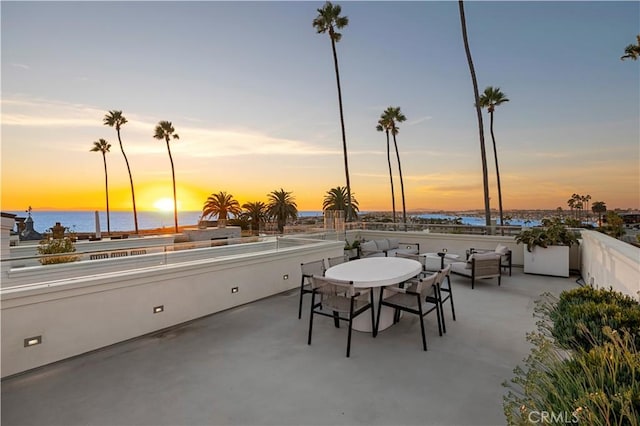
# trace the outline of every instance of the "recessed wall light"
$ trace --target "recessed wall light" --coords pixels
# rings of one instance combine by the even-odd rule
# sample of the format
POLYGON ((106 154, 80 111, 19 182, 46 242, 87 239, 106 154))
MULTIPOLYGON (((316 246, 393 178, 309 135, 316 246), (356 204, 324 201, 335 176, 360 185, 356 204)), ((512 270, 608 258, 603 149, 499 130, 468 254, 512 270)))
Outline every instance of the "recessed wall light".
POLYGON ((289 279, 289 275, 288 274, 284 274, 286 275, 283 275, 283 280, 287 280, 289 279))
POLYGON ((164 310, 164 305, 160 305, 153 308, 153 312, 154 314, 163 312, 164 310))
POLYGON ((239 287, 232 287, 231 289, 231 293, 234 294, 239 292, 239 287))
POLYGON ((24 347, 29 347, 37 345, 42 343, 42 336, 40 335, 41 336, 36 336, 24 339, 24 347))

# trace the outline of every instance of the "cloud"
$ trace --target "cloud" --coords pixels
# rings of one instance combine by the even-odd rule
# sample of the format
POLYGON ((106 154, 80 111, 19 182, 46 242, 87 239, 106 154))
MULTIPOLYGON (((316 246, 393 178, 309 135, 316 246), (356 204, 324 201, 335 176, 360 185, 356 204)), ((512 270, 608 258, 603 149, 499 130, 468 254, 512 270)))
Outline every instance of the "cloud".
MULTIPOLYGON (((340 155, 342 151, 336 148, 329 148, 306 141, 275 137, 259 131, 247 129, 207 128, 201 123, 197 126, 193 126, 194 119, 185 119, 186 125, 173 121, 176 132, 180 135, 180 139, 171 143, 171 150, 195 158, 206 158, 255 155, 286 155, 291 156, 340 155)), ((39 99, 14 98, 2 100, 2 126, 12 126, 42 128, 92 128, 103 130, 102 120, 108 108, 39 99)), ((125 113, 128 121, 122 128, 123 140, 137 140, 142 142, 128 145, 127 151, 134 153, 138 152, 150 154, 167 152, 165 146, 152 139, 154 129, 159 120, 155 118, 125 113)))
POLYGON ((425 116, 414 120, 408 121, 405 123, 410 126, 416 125, 421 123, 432 119, 434 117, 430 116, 425 116))
POLYGON ((2 99, 2 126, 9 126, 40 127, 87 127, 96 125, 96 117, 101 117, 104 113, 103 111, 93 108, 81 105, 58 102, 39 99, 2 99))

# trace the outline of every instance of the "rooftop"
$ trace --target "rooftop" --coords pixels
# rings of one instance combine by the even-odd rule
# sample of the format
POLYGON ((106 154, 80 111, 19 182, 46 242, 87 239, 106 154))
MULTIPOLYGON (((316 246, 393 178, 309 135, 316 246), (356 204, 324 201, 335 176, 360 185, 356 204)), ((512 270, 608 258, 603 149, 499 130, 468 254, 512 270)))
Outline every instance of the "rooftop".
POLYGON ((334 328, 331 318, 315 317, 312 346, 307 345, 309 297, 305 297, 303 319, 297 320, 298 293, 295 289, 158 332, 36 369, 2 380, 2 425, 361 425, 486 425, 505 424, 501 400, 506 391, 500 384, 513 376, 512 370, 527 356, 530 348, 524 335, 535 329, 534 302, 543 292, 557 293, 577 286, 576 277, 564 278, 525 275, 520 268, 514 268, 513 276, 504 276, 500 288, 495 280, 481 281, 472 291, 469 278, 451 275, 457 321, 452 321, 449 304, 445 306, 446 334, 439 338, 435 315, 426 316, 428 352, 422 351, 417 317, 405 315, 399 323, 383 331, 374 340, 369 333, 353 332, 351 358, 345 358, 346 330, 334 328))

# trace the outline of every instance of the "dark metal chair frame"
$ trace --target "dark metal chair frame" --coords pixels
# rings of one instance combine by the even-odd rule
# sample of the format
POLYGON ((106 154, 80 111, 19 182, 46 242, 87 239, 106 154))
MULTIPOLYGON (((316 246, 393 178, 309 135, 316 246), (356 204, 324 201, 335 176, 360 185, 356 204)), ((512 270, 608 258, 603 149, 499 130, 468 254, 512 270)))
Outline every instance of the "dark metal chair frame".
POLYGON ((303 298, 304 294, 311 294, 310 281, 309 281, 314 274, 310 272, 305 271, 305 269, 311 268, 315 265, 321 265, 321 268, 317 269, 322 272, 315 275, 324 275, 326 268, 324 264, 324 260, 320 260, 303 263, 301 263, 301 269, 302 273, 300 286, 299 305, 298 319, 301 319, 303 298))
MULTIPOLYGON (((427 352, 427 345, 425 333, 424 316, 433 311, 436 311, 439 335, 442 336, 443 332, 441 317, 441 309, 437 278, 438 272, 425 278, 419 278, 417 283, 425 285, 424 281, 434 281, 429 285, 433 291, 433 296, 425 296, 420 292, 413 291, 410 289, 395 287, 393 291, 413 296, 415 295, 418 309, 413 309, 409 307, 395 304, 383 298, 384 287, 380 287, 380 297, 375 330, 377 331, 380 319, 380 314, 382 306, 387 306, 396 309, 396 315, 394 315, 394 323, 398 322, 398 312, 402 311, 418 315, 420 321, 423 350, 427 352), (430 308, 423 311, 423 301, 434 305, 430 308)), ((411 284, 411 282, 407 282, 406 284, 411 284)))
POLYGON ((311 277, 312 283, 312 295, 308 335, 308 345, 311 345, 314 315, 320 315, 333 318, 335 327, 339 329, 339 321, 344 321, 348 322, 348 329, 346 357, 350 357, 352 326, 353 319, 368 310, 371 312, 371 319, 373 331, 373 337, 375 338, 377 334, 377 324, 375 321, 373 309, 374 303, 373 294, 373 290, 369 289, 357 289, 353 287, 353 281, 336 280, 315 276, 311 277), (331 297, 345 299, 349 299, 349 310, 334 310, 331 301, 331 297), (363 294, 362 290, 367 290, 369 294, 369 302, 354 310, 356 299, 363 294), (323 283, 328 286, 343 287, 344 294, 338 294, 339 291, 331 295, 322 290, 323 283), (316 304, 316 295, 325 296, 325 299, 316 304), (322 311, 323 306, 331 310, 331 313, 322 311), (348 316, 340 316, 340 313, 347 314, 348 316))
POLYGON ((450 302, 453 320, 456 321, 455 311, 452 292, 451 282, 450 278, 451 266, 449 265, 443 269, 439 271, 440 276, 438 278, 438 294, 441 313, 443 332, 446 333, 446 327, 444 315, 444 304, 448 299, 450 302), (442 294, 443 292, 448 294, 444 298, 442 294), (447 282, 446 286, 444 286, 445 279, 447 282))

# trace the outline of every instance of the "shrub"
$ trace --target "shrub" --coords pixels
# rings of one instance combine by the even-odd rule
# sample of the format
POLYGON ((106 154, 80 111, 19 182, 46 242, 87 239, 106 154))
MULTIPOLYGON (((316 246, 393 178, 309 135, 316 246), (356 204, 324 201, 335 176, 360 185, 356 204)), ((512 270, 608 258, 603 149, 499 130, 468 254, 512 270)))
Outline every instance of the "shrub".
POLYGON ((514 369, 515 377, 502 384, 510 389, 503 399, 504 412, 509 425, 522 425, 542 422, 541 413, 548 415, 546 423, 576 423, 592 425, 640 425, 640 315, 640 304, 633 299, 611 289, 595 289, 591 287, 583 287, 562 293, 558 299, 546 293, 536 304, 535 315, 539 317, 538 332, 529 334, 526 339, 534 345, 530 355, 525 360, 525 369, 519 366, 514 369))
POLYGON ((607 341, 601 346, 595 346, 589 351, 580 350, 570 357, 557 348, 548 337, 540 333, 532 333, 527 339, 535 345, 530 356, 525 361, 526 371, 519 367, 514 370, 516 377, 504 385, 510 389, 504 400, 503 406, 508 425, 528 425, 536 422, 542 413, 558 416, 563 420, 557 423, 576 423, 592 425, 629 425, 636 426, 640 423, 640 354, 629 332, 618 333, 607 327, 604 331, 607 341))
POLYGON ((45 265, 50 264, 65 263, 77 261, 79 256, 64 256, 58 255, 64 253, 71 253, 76 251, 75 245, 71 237, 65 237, 61 238, 46 238, 41 240, 37 249, 38 254, 43 255, 39 260, 41 264, 45 265))
POLYGON ((609 289, 597 289, 587 286, 562 293, 556 305, 549 307, 546 313, 553 325, 550 329, 552 335, 560 346, 569 349, 576 349, 581 348, 587 351, 595 345, 602 345, 605 339, 602 330, 605 325, 616 331, 628 330, 635 338, 635 345, 640 348, 640 304, 630 297, 609 289))

